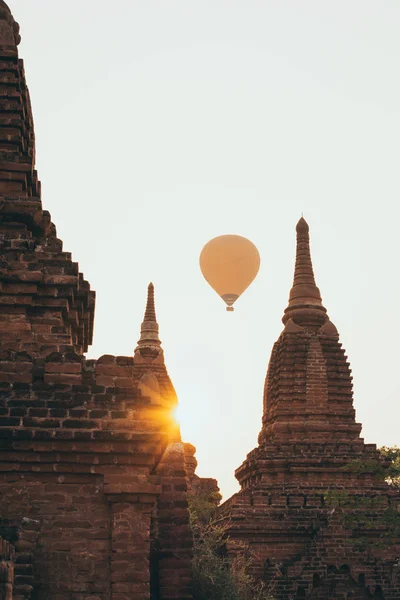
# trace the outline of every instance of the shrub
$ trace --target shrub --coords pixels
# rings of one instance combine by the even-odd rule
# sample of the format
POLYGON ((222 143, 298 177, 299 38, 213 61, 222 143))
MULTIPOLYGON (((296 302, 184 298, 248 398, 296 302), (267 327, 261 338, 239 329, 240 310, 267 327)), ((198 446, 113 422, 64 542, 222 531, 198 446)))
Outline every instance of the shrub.
POLYGON ((238 547, 234 558, 227 557, 225 550, 229 525, 221 525, 214 519, 215 509, 220 499, 215 496, 204 497, 192 493, 189 498, 191 522, 194 538, 193 578, 194 578, 193 593, 194 600, 273 600, 266 585, 262 582, 256 581, 249 573, 254 558, 247 552, 245 547, 238 547))

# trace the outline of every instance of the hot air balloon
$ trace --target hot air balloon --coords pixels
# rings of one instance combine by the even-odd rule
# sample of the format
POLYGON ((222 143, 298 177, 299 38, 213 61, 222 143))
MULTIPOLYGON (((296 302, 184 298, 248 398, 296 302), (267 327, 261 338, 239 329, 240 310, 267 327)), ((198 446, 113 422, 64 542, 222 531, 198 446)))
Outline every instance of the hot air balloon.
POLYGON ((237 235, 224 235, 211 239, 204 247, 200 256, 200 266, 202 273, 206 280, 227 305, 226 311, 234 311, 233 304, 252 282, 258 273, 260 265, 260 258, 258 250, 252 242, 245 238, 237 235))

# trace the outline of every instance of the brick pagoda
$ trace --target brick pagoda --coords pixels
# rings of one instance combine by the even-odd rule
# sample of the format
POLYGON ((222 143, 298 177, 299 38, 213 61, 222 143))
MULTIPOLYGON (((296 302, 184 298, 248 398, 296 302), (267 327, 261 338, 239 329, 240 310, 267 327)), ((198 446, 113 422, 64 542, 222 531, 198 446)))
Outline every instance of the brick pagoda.
POLYGON ((400 600, 400 541, 390 523, 391 516, 395 521, 400 504, 400 495, 375 474, 381 462, 375 445, 367 444, 360 437, 361 425, 355 421, 351 372, 335 326, 330 320, 322 303, 320 292, 315 283, 309 245, 309 227, 302 217, 297 225, 297 251, 293 285, 283 319, 284 328, 272 351, 264 388, 262 428, 257 446, 235 472, 242 490, 220 507, 220 516, 230 520, 228 552, 234 553, 238 543, 246 544, 255 556, 254 574, 270 583, 276 600, 291 600, 305 598, 316 600, 363 600, 369 598, 400 600))
POLYGON ((0 2, 0 598, 19 600, 149 600, 190 600, 192 537, 189 522, 185 460, 194 463, 192 446, 185 449, 171 413, 178 400, 166 369, 156 320, 153 284, 149 285, 146 311, 134 356, 103 356, 97 360, 87 360, 83 355, 92 341, 95 295, 58 237, 49 213, 42 209, 40 186, 35 169, 35 143, 32 114, 22 61, 18 58, 19 28, 5 2, 0 2))
MULTIPOLYGON (((40 184, 35 169, 35 142, 32 114, 22 61, 18 58, 19 28, 5 2, 0 0, 0 599, 12 600, 191 600, 193 538, 189 524, 187 491, 216 490, 214 480, 202 480, 195 475, 194 446, 183 444, 172 414, 177 398, 165 365, 156 316, 153 284, 149 285, 145 313, 136 348, 130 357, 105 355, 94 361, 83 356, 92 342, 95 296, 69 253, 64 251, 49 213, 42 208, 40 184)), ((283 319, 284 330, 273 348, 265 386, 263 424, 258 445, 235 473, 243 489, 220 507, 220 518, 230 524, 227 552, 233 554, 241 543, 254 554, 254 574, 272 584, 276 600, 308 598, 315 600, 400 600, 399 566, 400 544, 388 518, 397 514, 400 497, 373 469, 381 460, 374 445, 366 445, 360 437, 361 426, 355 422, 350 370, 335 327, 329 320, 313 277, 307 224, 302 218, 297 227, 297 253, 294 283, 283 319), (362 470, 346 469, 348 464, 363 464, 362 470)))

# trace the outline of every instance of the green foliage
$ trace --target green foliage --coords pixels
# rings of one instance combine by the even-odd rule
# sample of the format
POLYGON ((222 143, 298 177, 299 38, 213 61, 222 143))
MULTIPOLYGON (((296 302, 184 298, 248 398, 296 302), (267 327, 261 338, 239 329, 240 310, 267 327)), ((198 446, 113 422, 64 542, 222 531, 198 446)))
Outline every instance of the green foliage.
POLYGON ((214 491, 209 492, 208 491, 201 493, 190 492, 188 496, 190 516, 192 527, 195 533, 199 527, 209 524, 215 516, 216 508, 219 504, 222 498, 221 493, 214 491))
POLYGON ((395 539, 400 539, 400 515, 396 506, 388 504, 386 498, 382 498, 378 496, 372 497, 366 497, 355 495, 351 495, 345 491, 336 491, 328 491, 325 496, 326 503, 341 512, 343 525, 347 530, 351 531, 350 541, 356 550, 363 551, 367 549, 371 550, 390 547, 395 539))
POLYGON ((389 466, 386 470, 386 474, 385 479, 389 484, 400 490, 400 448, 396 447, 388 447, 382 446, 379 450, 382 456, 390 462, 389 466))
POLYGON ((219 524, 214 518, 216 506, 219 502, 220 496, 215 494, 208 495, 190 494, 189 499, 191 523, 194 536, 194 548, 193 571, 194 580, 193 593, 194 600, 273 600, 267 588, 264 583, 255 581, 249 572, 254 558, 242 547, 238 546, 235 558, 229 558, 226 554, 225 550, 229 525, 225 524, 219 524))
POLYGON ((385 480, 388 484, 400 489, 400 448, 396 447, 384 447, 379 448, 380 458, 367 460, 354 460, 344 467, 343 470, 358 473, 370 473, 378 479, 385 480))
MULTIPOLYGON (((341 513, 344 527, 351 532, 350 540, 356 550, 362 551, 386 548, 390 548, 394 542, 400 540, 400 504, 394 503, 389 503, 386 496, 378 495, 373 497, 350 494, 345 490, 330 490, 325 495, 325 502, 341 513)), ((381 447, 379 451, 380 455, 376 460, 356 460, 343 467, 345 471, 361 474, 370 474, 379 480, 385 481, 392 487, 400 490, 400 448, 381 447)))

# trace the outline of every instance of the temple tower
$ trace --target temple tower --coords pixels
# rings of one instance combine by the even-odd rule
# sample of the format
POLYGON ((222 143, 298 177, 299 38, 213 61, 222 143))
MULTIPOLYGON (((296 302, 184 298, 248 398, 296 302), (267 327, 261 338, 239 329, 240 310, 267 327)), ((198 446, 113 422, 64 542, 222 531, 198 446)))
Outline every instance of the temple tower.
POLYGON ((375 445, 365 444, 360 436, 361 426, 355 420, 351 371, 336 328, 329 318, 314 277, 309 242, 309 227, 302 217, 297 225, 297 249, 293 284, 283 318, 284 329, 273 347, 265 381, 262 426, 257 446, 235 472, 242 490, 222 505, 219 515, 230 522, 228 551, 234 554, 237 543, 245 543, 255 555, 254 574, 272 585, 273 596, 280 600, 303 598, 330 600, 381 598, 393 600, 400 597, 400 582, 396 569, 396 556, 400 556, 399 538, 393 539, 385 549, 374 543, 389 533, 390 527, 384 525, 386 516, 396 514, 400 496, 365 465, 381 464, 375 445), (342 499, 349 496, 348 511, 336 507, 333 500, 336 494, 342 499), (359 524, 372 519, 372 530, 359 524), (364 465, 358 473, 348 465, 364 465))
POLYGON ((57 238, 55 227, 48 212, 42 209, 40 184, 35 167, 35 139, 32 113, 28 89, 26 83, 23 61, 19 59, 17 46, 20 42, 19 27, 6 4, 1 0, 0 5, 0 234, 0 348, 17 352, 26 351, 36 356, 53 351, 70 349, 79 353, 86 352, 92 341, 95 295, 79 270, 78 264, 72 261, 71 254, 63 251, 62 241, 57 238))
POLYGON ((358 443, 361 425, 355 423, 355 412, 353 408, 353 393, 351 372, 336 328, 330 320, 322 303, 320 292, 315 283, 309 244, 309 227, 302 217, 297 225, 297 249, 293 284, 289 297, 289 302, 283 316, 284 330, 273 348, 264 390, 263 428, 260 439, 268 440, 322 442, 332 436, 337 442, 358 443))
POLYGON ((68 252, 64 251, 48 212, 43 210, 35 164, 35 145, 32 114, 22 61, 18 58, 19 28, 6 4, 0 0, 0 598, 24 600, 69 599, 124 600, 191 600, 191 563, 193 540, 189 523, 187 457, 173 413, 177 398, 165 364, 156 317, 153 284, 149 284, 145 314, 138 344, 131 356, 104 355, 93 361, 83 356, 92 340, 95 296, 68 252))

